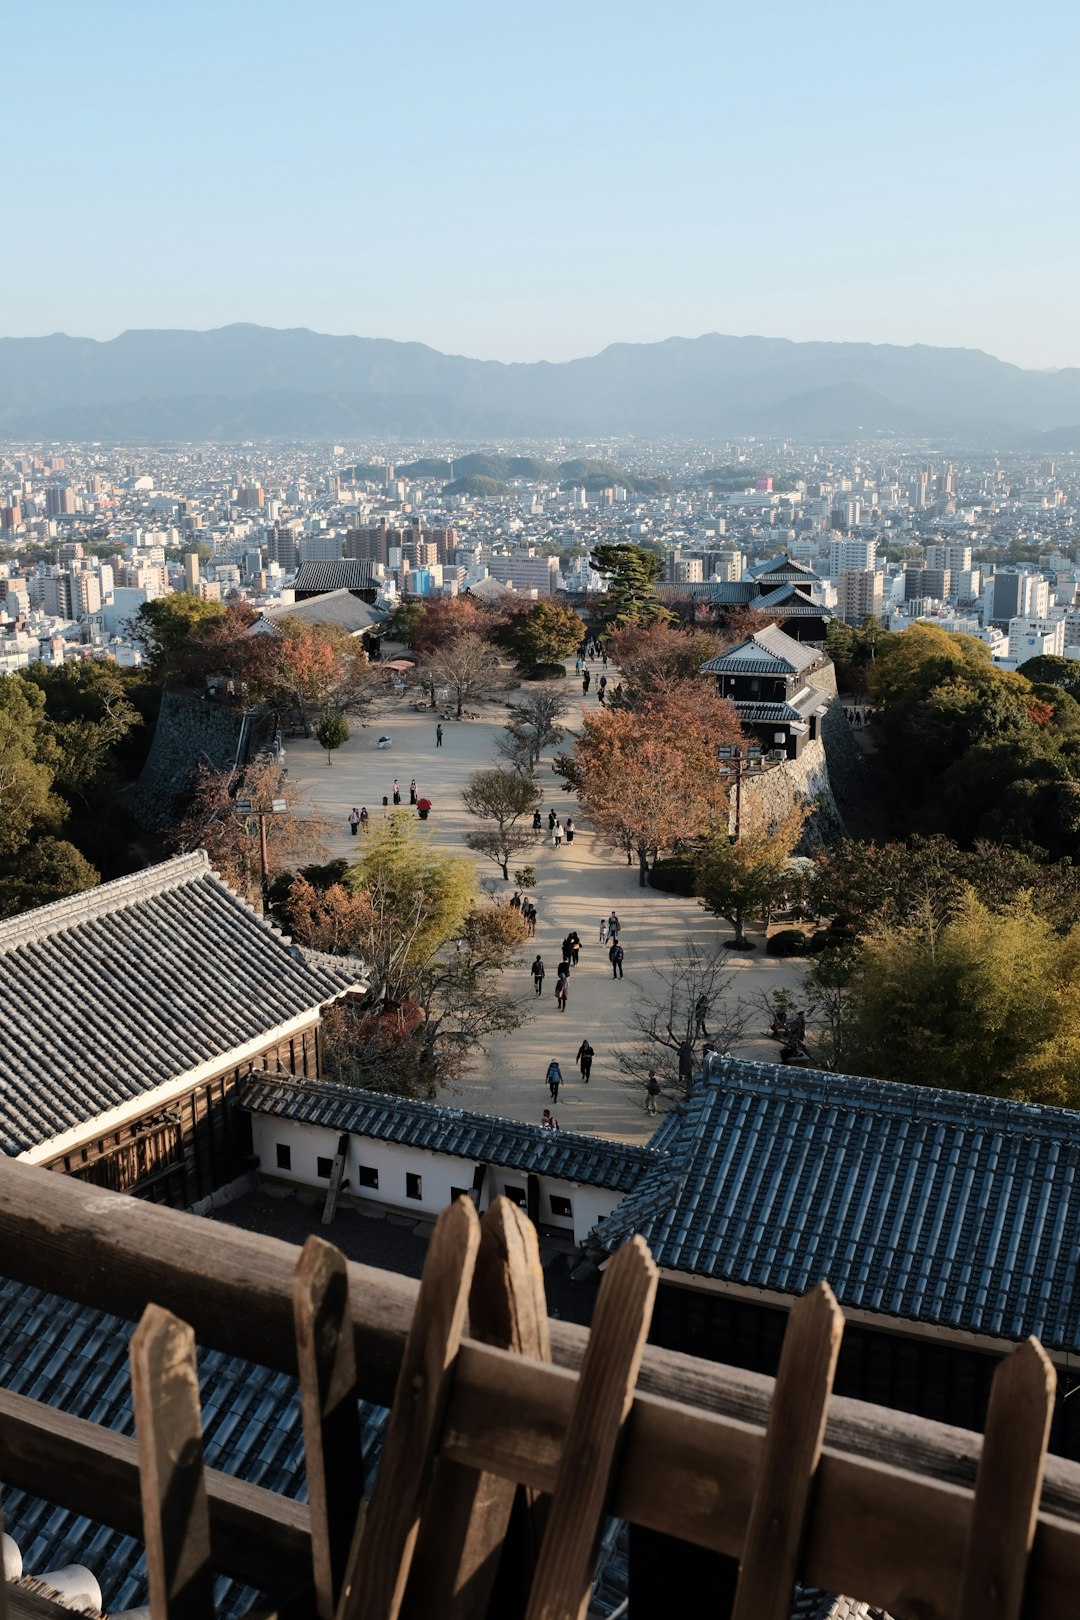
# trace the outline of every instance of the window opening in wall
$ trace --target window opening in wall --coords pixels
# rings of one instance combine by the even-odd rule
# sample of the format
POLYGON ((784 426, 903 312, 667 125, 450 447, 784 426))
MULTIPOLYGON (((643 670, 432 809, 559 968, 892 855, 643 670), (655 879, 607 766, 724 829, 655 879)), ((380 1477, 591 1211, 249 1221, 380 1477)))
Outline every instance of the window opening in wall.
POLYGON ((333 1159, 326 1157, 317 1157, 316 1165, 317 1167, 317 1177, 325 1179, 329 1179, 331 1175, 333 1166, 333 1159))
POLYGON ((550 1200, 551 1214, 556 1217, 572 1218, 572 1204, 569 1198, 551 1195, 550 1200))
POLYGON ((525 1190, 521 1187, 505 1184, 503 1190, 505 1196, 510 1200, 523 1209, 527 1207, 527 1202, 525 1190))
POLYGON ((420 1200, 422 1196, 422 1176, 417 1173, 406 1173, 406 1196, 410 1199, 420 1200))
POLYGON ((379 1172, 375 1167, 359 1166, 356 1171, 357 1186, 378 1189, 379 1184, 379 1172))
POLYGON ((277 1168, 286 1169, 291 1169, 291 1149, 290 1145, 278 1143, 276 1146, 276 1162, 277 1168))

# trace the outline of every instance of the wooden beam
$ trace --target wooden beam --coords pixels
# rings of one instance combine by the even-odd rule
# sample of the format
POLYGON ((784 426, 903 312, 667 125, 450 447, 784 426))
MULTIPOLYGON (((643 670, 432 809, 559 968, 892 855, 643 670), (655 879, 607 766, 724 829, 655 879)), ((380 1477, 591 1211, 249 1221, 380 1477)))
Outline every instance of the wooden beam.
POLYGON ((1028 1561, 1034 1537, 1056 1386, 1055 1371, 1035 1339, 1030 1339, 1000 1364, 993 1380, 961 1582, 957 1620, 1020 1620, 1028 1561))
POLYGON ((158 1306, 149 1304, 132 1339, 130 1353, 148 1582, 153 1620, 203 1620, 214 1612, 209 1518, 203 1470, 201 1414, 193 1332, 188 1325, 158 1306))
POLYGON ((355 1545, 343 1586, 338 1620, 398 1620, 439 1443, 454 1362, 460 1344, 479 1239, 479 1221, 471 1201, 462 1196, 441 1213, 429 1243, 416 1309, 406 1346, 363 1533, 355 1545))
POLYGON ((332 1620, 337 1606, 356 1523, 364 1497, 362 1438, 358 1405, 355 1343, 349 1311, 348 1273, 344 1257, 331 1245, 312 1235, 305 1244, 294 1274, 294 1306, 311 1533, 316 1609, 322 1620, 332 1620))
POLYGON ((656 1292, 658 1273, 645 1242, 636 1235, 618 1250, 604 1274, 593 1317, 588 1350, 576 1384, 573 1407, 562 1448, 554 1492, 527 1612, 527 1620, 584 1620, 589 1600, 601 1524, 610 1490, 610 1478, 617 1465, 656 1292))
MULTIPOLYGON (((456 1463, 444 1455, 437 1462, 421 1526, 402 1613, 404 1620, 428 1620, 437 1613, 441 1620, 486 1620, 497 1575, 502 1583, 494 1613, 504 1620, 523 1617, 542 1533, 542 1510, 538 1495, 502 1476, 456 1463)), ((479 1247, 469 1300, 470 1327, 475 1337, 519 1355, 547 1361, 550 1357, 547 1308, 538 1239, 533 1224, 519 1208, 500 1195, 481 1219, 479 1247)))
POLYGON ((741 1560, 741 1567, 732 1620, 789 1620, 812 1488, 821 1453, 828 1405, 843 1331, 843 1318, 831 1289, 824 1281, 799 1301, 789 1315, 741 1560))
MULTIPOLYGON (((7 1486, 43 1496, 56 1506, 87 1515, 115 1530, 141 1540, 142 1524, 137 1445, 134 1439, 18 1395, 0 1389, 0 1475, 7 1486)), ((311 1565, 308 1507, 210 1468, 205 1473, 214 1568, 250 1585, 275 1587, 284 1584, 311 1565)))

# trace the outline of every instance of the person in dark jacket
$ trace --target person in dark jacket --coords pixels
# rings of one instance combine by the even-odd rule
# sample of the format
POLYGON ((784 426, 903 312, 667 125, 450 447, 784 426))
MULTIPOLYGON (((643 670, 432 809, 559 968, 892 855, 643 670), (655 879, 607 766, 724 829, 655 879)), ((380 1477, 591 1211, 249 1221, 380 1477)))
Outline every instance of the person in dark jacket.
POLYGON ((577 1060, 579 1064, 583 1081, 587 1084, 590 1079, 594 1050, 586 1037, 582 1042, 577 1053, 577 1060))
POLYGON ((609 957, 613 970, 613 978, 623 979, 623 970, 624 952, 623 947, 615 940, 609 950, 609 957))
POLYGON ((542 995, 542 989, 545 972, 544 964, 540 955, 538 954, 533 963, 531 969, 531 974, 534 982, 535 992, 538 997, 542 995))

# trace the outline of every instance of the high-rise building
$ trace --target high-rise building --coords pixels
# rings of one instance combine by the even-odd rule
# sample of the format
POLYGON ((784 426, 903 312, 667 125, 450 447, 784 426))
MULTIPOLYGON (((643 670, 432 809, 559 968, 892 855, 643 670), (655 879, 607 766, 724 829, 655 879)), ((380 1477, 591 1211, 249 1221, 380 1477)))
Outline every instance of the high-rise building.
POLYGON ((286 571, 293 572, 298 565, 299 557, 296 534, 296 530, 292 525, 278 522, 268 527, 265 532, 268 562, 276 563, 286 571))
POLYGON ((883 607, 884 572, 871 569, 846 571, 840 574, 837 584, 837 611, 841 619, 848 625, 859 625, 869 616, 880 619, 883 607))
POLYGON ((1021 664, 1037 656, 1050 655, 1063 656, 1065 646, 1066 624, 1064 617, 1052 620, 1039 616, 1014 618, 1010 621, 1008 629, 1008 654, 1010 661, 1021 664))
POLYGON ((954 575, 971 570, 972 562, 971 546, 951 543, 934 543, 926 546, 926 563, 930 569, 947 569, 954 575))
POLYGON ((841 575, 851 572, 873 571, 876 565, 877 541, 835 537, 830 540, 829 578, 837 581, 841 575))
POLYGON ((1049 607, 1049 583, 1041 574, 1011 570, 994 571, 986 582, 983 597, 983 624, 996 624, 1005 628, 1012 619, 1046 618, 1049 607))
POLYGON ((200 578, 200 561, 198 553, 192 552, 184 555, 185 590, 191 594, 197 594, 200 578))

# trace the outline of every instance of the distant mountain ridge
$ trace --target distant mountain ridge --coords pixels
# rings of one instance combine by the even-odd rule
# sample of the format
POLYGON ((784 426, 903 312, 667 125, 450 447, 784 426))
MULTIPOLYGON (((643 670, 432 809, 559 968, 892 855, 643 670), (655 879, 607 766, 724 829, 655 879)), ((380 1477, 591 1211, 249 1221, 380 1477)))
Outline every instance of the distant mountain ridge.
POLYGON ((573 435, 708 436, 740 434, 816 439, 868 434, 964 438, 987 443, 1070 446, 1080 430, 1080 370, 1027 371, 977 350, 818 342, 711 334, 650 344, 615 344, 592 356, 568 362, 503 363, 443 354, 422 344, 238 324, 211 331, 128 331, 107 342, 64 336, 0 340, 0 433, 3 437, 180 441, 265 437, 313 438, 365 436, 474 438, 573 435))

